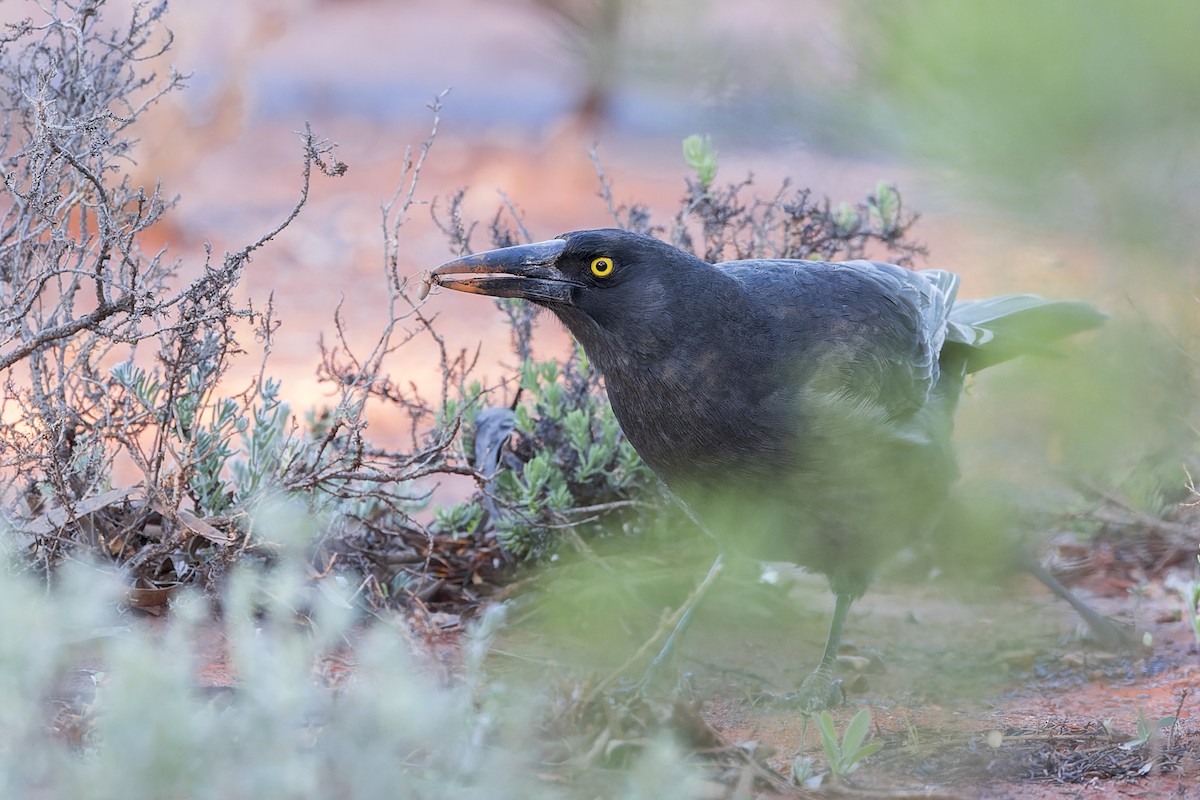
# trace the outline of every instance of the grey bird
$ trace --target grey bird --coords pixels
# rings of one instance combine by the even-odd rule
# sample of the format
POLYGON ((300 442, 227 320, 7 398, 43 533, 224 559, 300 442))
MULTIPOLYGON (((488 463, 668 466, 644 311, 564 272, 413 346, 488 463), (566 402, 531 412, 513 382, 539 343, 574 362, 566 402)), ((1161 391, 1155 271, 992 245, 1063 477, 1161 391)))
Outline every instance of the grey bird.
MULTIPOLYGON (((613 228, 567 233, 555 239, 456 258, 432 271, 425 284, 496 297, 521 298, 548 308, 564 323, 602 373, 612 407, 626 436, 644 460, 726 545, 758 558, 796 563, 826 575, 837 600, 821 663, 800 688, 799 700, 807 709, 830 705, 838 698, 833 669, 847 612, 884 561, 936 525, 958 473, 951 438, 954 414, 967 374, 1019 355, 1044 352, 1056 340, 1100 325, 1106 317, 1089 304, 1018 295, 956 302, 958 276, 942 270, 910 270, 896 265, 864 260, 839 263, 759 259, 710 264, 654 238, 613 228)), ((1113 624, 1090 611, 1092 627, 1113 624)))

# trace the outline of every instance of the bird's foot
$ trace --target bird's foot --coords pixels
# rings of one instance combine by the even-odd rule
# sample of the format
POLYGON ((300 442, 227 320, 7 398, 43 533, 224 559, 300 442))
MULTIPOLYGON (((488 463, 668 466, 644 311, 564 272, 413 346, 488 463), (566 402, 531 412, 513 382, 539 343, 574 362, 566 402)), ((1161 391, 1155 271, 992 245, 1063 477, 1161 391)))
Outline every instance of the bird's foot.
POLYGON ((1097 614, 1095 617, 1084 616, 1091 637, 1099 647, 1114 653, 1135 653, 1144 646, 1142 638, 1137 635, 1136 629, 1097 614))
POLYGON ((763 693, 756 696, 753 700, 754 704, 777 704, 795 707, 805 712, 814 712, 842 706, 847 701, 842 679, 835 679, 829 669, 819 668, 807 677, 796 691, 780 694, 763 693))

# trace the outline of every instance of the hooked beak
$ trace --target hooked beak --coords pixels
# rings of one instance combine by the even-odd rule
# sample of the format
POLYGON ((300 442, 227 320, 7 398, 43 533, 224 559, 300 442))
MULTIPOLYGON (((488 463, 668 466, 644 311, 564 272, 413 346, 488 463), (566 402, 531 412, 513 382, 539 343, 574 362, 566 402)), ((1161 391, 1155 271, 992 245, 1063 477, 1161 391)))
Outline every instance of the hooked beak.
POLYGON ((573 305, 573 291, 584 284, 566 277, 555 265, 566 244, 565 240, 557 239, 543 242, 513 246, 476 254, 445 263, 433 270, 426 279, 426 285, 437 285, 454 290, 497 297, 526 299, 535 302, 562 305, 573 305))

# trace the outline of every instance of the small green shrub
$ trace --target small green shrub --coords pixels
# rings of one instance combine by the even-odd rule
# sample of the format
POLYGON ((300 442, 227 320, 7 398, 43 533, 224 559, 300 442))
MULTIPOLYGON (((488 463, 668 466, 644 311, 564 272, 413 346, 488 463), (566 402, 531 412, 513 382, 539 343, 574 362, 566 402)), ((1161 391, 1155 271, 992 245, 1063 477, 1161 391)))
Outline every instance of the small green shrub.
MULTIPOLYGON (((1152 743, 1162 735, 1162 731, 1173 729, 1177 721, 1177 716, 1170 716, 1152 720, 1146 713, 1144 709, 1139 708, 1135 736, 1119 745, 1121 750, 1140 750, 1147 745, 1152 743)), ((1110 736, 1113 735, 1111 720, 1105 720, 1104 725, 1110 736)))
POLYGON ((683 153, 686 164, 695 174, 697 180, 701 186, 706 189, 712 184, 715 179, 717 170, 717 153, 711 142, 711 137, 693 134, 683 139, 683 153))
POLYGON ((815 720, 830 767, 830 772, 835 782, 851 774, 861 766, 861 762, 884 746, 879 742, 863 744, 869 731, 871 718, 868 709, 863 709, 856 713, 846 728, 839 742, 834 719, 828 711, 823 711, 815 720))

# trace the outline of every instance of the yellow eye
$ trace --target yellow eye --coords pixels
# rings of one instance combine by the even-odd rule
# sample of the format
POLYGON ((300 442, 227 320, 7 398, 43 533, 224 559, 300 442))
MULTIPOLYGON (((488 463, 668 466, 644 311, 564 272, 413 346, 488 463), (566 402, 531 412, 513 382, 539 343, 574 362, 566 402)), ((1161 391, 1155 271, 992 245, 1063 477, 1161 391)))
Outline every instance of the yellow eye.
POLYGON ((609 276, 612 272, 614 268, 614 263, 612 259, 608 257, 599 257, 592 260, 590 267, 592 274, 596 277, 603 278, 609 276))

